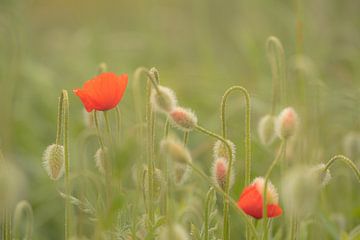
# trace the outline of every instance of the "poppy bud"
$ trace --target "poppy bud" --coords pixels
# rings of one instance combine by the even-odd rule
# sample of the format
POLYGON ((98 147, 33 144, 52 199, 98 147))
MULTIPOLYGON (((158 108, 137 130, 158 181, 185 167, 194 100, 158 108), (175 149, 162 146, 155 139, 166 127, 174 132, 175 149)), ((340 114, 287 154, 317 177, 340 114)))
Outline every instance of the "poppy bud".
MULTIPOLYGON (((220 187, 221 189, 225 190, 226 183, 228 171, 228 163, 226 159, 224 158, 218 158, 214 161, 212 169, 212 176, 214 183, 220 187)), ((231 171, 230 176, 230 186, 229 190, 231 188, 234 182, 234 178, 233 171, 231 171)))
MULTIPOLYGON (((242 209, 245 213, 257 219, 263 218, 263 195, 264 191, 265 179, 261 177, 257 177, 259 178, 254 179, 253 183, 249 186, 244 189, 239 199, 238 203, 238 207, 242 209)), ((278 204, 278 195, 275 187, 268 180, 267 187, 267 216, 270 218, 276 217, 282 214, 282 210, 278 204)))
POLYGON ((343 144, 344 151, 346 155, 347 156, 353 159, 356 159, 360 158, 360 133, 356 132, 350 132, 344 137, 343 144))
POLYGON ((176 106, 177 105, 177 101, 176 96, 173 90, 169 88, 161 86, 158 86, 158 92, 156 89, 152 89, 152 91, 150 99, 152 105, 154 109, 155 110, 159 112, 168 113, 172 111, 176 106))
POLYGON ((174 225, 170 225, 163 227, 160 231, 159 236, 159 240, 166 240, 170 239, 175 240, 189 240, 190 238, 188 234, 182 226, 178 224, 172 224, 174 225))
POLYGON ((312 173, 316 179, 318 183, 321 187, 323 187, 327 185, 331 179, 331 174, 329 169, 328 168, 325 172, 325 164, 322 163, 315 166, 310 169, 310 173, 312 173))
POLYGON ((107 157, 108 151, 106 147, 104 150, 101 148, 99 148, 96 152, 94 156, 95 164, 101 174, 105 174, 105 162, 107 157))
MULTIPOLYGON (((227 160, 229 160, 228 148, 226 146, 221 140, 217 140, 214 145, 213 149, 214 157, 215 159, 220 158, 224 158, 227 160)), ((236 151, 235 144, 229 140, 227 140, 227 141, 230 146, 232 155, 232 159, 234 162, 235 158, 235 155, 236 151)))
POLYGON ((52 180, 57 180, 61 178, 64 173, 64 149, 62 145, 54 144, 48 146, 44 152, 43 157, 43 166, 52 180))
POLYGON ((279 137, 280 138, 284 140, 288 139, 294 135, 295 134, 298 127, 298 118, 297 114, 292 107, 286 107, 279 115, 277 121, 277 133, 279 137))
POLYGON ((258 127, 258 132, 260 140, 263 145, 267 145, 271 144, 274 140, 276 136, 275 128, 276 124, 276 117, 273 116, 268 114, 269 115, 266 115, 260 119, 258 127))
POLYGON ((183 107, 177 107, 171 111, 170 114, 170 119, 174 126, 175 126, 184 131, 190 131, 194 129, 197 125, 197 121, 198 121, 196 116, 191 110, 182 108, 183 107))
POLYGON ((190 153, 186 147, 182 144, 178 142, 175 140, 170 139, 166 139, 161 141, 161 148, 162 152, 168 155, 170 159, 171 159, 175 162, 185 165, 192 162, 192 159, 190 153))

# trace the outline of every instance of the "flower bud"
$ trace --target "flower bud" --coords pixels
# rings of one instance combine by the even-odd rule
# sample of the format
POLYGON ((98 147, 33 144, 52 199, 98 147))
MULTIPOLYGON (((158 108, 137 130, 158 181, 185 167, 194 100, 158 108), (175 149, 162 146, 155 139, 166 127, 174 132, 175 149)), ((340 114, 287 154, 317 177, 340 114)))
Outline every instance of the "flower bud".
POLYGON ((159 240, 170 240, 168 239, 175 240, 189 240, 190 238, 188 234, 182 226, 178 224, 172 224, 174 225, 170 225, 162 227, 159 234, 159 240))
POLYGON ((273 116, 268 114, 269 115, 266 115, 260 119, 258 127, 258 132, 260 140, 263 145, 267 145, 271 144, 274 140, 276 136, 275 125, 276 127, 276 117, 273 116))
POLYGON ((187 148, 182 144, 175 140, 169 139, 165 139, 161 141, 161 151, 166 154, 167 154, 170 159, 180 164, 186 165, 187 163, 191 163, 192 161, 191 155, 187 148))
MULTIPOLYGON (((224 158, 216 158, 213 164, 212 171, 212 176, 214 183, 220 187, 221 189, 225 190, 226 183, 228 171, 228 161, 224 158)), ((234 177, 233 170, 231 170, 230 177, 230 185, 229 189, 231 188, 234 182, 234 177)))
POLYGON ((190 131, 194 129, 197 125, 197 121, 198 121, 196 116, 191 110, 182 108, 183 107, 177 107, 171 111, 170 114, 170 119, 173 125, 184 131, 190 131))
POLYGON ((54 144, 48 146, 44 152, 43 157, 43 166, 52 180, 57 180, 61 178, 64 173, 64 149, 62 145, 54 144))
MULTIPOLYGON (((214 157, 215 159, 220 158, 224 158, 227 160, 229 160, 229 155, 227 146, 221 140, 217 140, 214 145, 213 149, 214 157)), ((235 157, 236 149, 235 144, 229 140, 227 140, 228 144, 229 144, 231 149, 232 159, 233 163, 235 161, 235 157)))
POLYGON ((293 136, 295 134, 298 127, 298 118, 297 114, 292 107, 286 107, 279 115, 277 121, 277 133, 280 139, 286 140, 293 136))
POLYGON ((170 112, 176 107, 177 103, 176 95, 172 89, 162 86, 158 86, 158 92, 156 89, 152 89, 152 91, 150 99, 152 106, 156 111, 164 113, 168 113, 170 112))
POLYGON ((103 148, 99 148, 96 152, 94 156, 95 164, 101 174, 105 174, 105 162, 107 158, 108 151, 106 147, 103 151, 103 148))
POLYGON ((310 168, 310 173, 313 174, 316 179, 318 184, 322 187, 326 186, 328 184, 331 179, 331 174, 328 168, 325 172, 325 164, 321 163, 322 164, 319 164, 310 168))
POLYGON ((359 159, 360 157, 360 133, 358 132, 351 132, 345 135, 343 142, 343 146, 345 154, 352 159, 359 159))

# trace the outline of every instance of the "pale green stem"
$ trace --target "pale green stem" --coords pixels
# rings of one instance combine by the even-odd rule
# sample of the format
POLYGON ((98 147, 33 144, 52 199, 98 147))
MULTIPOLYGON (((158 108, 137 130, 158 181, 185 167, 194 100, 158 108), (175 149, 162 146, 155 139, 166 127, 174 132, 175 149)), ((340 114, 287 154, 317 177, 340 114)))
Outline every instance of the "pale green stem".
POLYGON ((242 210, 238 207, 236 202, 223 190, 221 188, 214 184, 213 180, 204 173, 192 163, 188 163, 192 170, 200 176, 211 186, 220 194, 224 197, 223 198, 227 200, 237 213, 239 215, 240 215, 246 224, 249 225, 249 229, 255 239, 256 240, 260 239, 259 238, 255 227, 253 224, 242 210))
MULTIPOLYGON (((227 140, 220 136, 206 129, 196 125, 195 129, 207 135, 215 138, 219 140, 224 143, 226 147, 228 152, 229 158, 228 170, 226 175, 225 192, 227 194, 229 194, 230 186, 230 179, 232 164, 233 159, 232 158, 232 150, 227 140)), ((230 238, 229 233, 229 201, 225 199, 224 200, 224 206, 223 211, 224 209, 223 232, 223 238, 224 240, 228 240, 230 238)))
POLYGON ((109 139, 110 139, 110 142, 113 146, 113 140, 112 136, 111 132, 112 133, 109 119, 108 112, 109 111, 103 111, 103 113, 105 121, 106 129, 109 139))
MULTIPOLYGON (((70 187, 70 179, 69 148, 69 105, 68 94, 66 90, 62 90, 63 100, 63 105, 64 127, 64 148, 65 170, 65 191, 67 196, 70 196, 71 191, 70 187)), ((65 200, 65 240, 68 240, 70 237, 70 227, 71 221, 70 212, 71 210, 70 201, 68 197, 65 200)))
POLYGON ((22 201, 17 204, 17 205, 15 209, 14 218, 14 239, 17 240, 23 239, 24 240, 30 240, 32 239, 33 225, 33 213, 31 205, 26 201, 22 201), (20 233, 19 227, 21 224, 21 219, 24 212, 27 218, 26 225, 26 229, 24 238, 20 238, 20 233))
POLYGON ((59 96, 58 107, 57 125, 56 141, 56 145, 60 144, 62 131, 63 111, 63 99, 64 97, 62 93, 60 97, 59 96))
POLYGON ((119 142, 121 137, 120 130, 121 132, 121 112, 119 106, 117 106, 116 109, 116 120, 117 132, 116 130, 117 135, 116 133, 117 138, 117 142, 119 142))
POLYGON ((214 189, 212 188, 210 188, 207 194, 205 206, 204 230, 204 240, 209 240, 209 215, 210 205, 213 201, 214 195, 214 189))
POLYGON ((325 166, 324 172, 325 172, 334 164, 336 160, 339 160, 346 164, 353 172, 357 178, 357 179, 360 183, 360 171, 357 167, 353 162, 352 160, 342 155, 336 155, 330 159, 325 166))
POLYGON ((183 139, 183 143, 185 147, 189 139, 189 131, 185 131, 184 134, 183 139))
POLYGON ((268 239, 268 225, 267 206, 267 187, 269 179, 270 176, 274 168, 284 154, 284 150, 286 149, 286 140, 285 140, 281 142, 280 148, 277 155, 272 163, 268 169, 265 176, 264 186, 263 193, 263 199, 262 197, 263 205, 263 239, 266 240, 268 239))

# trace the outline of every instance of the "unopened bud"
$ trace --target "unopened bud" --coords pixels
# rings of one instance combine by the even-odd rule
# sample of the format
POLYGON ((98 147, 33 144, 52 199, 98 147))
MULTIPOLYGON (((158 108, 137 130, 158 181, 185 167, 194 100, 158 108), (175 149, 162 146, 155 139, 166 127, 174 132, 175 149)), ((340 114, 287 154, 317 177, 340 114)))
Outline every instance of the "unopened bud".
POLYGON ((175 240, 189 240, 190 238, 188 234, 182 226, 178 224, 173 224, 175 225, 170 225, 163 227, 160 231, 159 236, 159 240, 170 240, 168 239, 175 240))
POLYGON ((269 115, 266 115, 260 119, 258 127, 258 132, 260 140, 263 145, 267 145, 271 144, 274 140, 276 136, 275 125, 276 127, 276 117, 268 114, 269 115))
MULTIPOLYGON (((214 183, 220 187, 221 189, 225 190, 228 172, 228 163, 226 159, 224 158, 217 158, 219 159, 215 159, 212 169, 212 176, 214 183)), ((234 178, 233 171, 231 171, 230 176, 230 185, 229 189, 231 188, 234 182, 234 178)))
POLYGON ((183 107, 177 107, 171 111, 170 114, 170 119, 174 126, 184 131, 190 131, 194 129, 197 125, 197 121, 198 121, 196 116, 191 110, 182 108, 183 107))
POLYGON ((61 178, 64 172, 64 149, 62 145, 55 144, 51 144, 53 145, 48 146, 44 152, 43 157, 43 166, 51 179, 53 180, 57 180, 61 178))
POLYGON ((161 148, 162 152, 168 155, 171 160, 180 164, 186 165, 187 163, 191 163, 192 161, 191 155, 187 148, 182 144, 175 140, 170 139, 166 139, 161 141, 161 148))
MULTIPOLYGON (((214 145, 213 149, 214 157, 215 159, 220 158, 224 158, 227 160, 229 160, 229 153, 228 149, 226 145, 223 141, 219 140, 217 140, 214 145)), ((231 151, 232 159, 233 163, 235 161, 235 157, 236 149, 235 144, 229 140, 227 140, 227 143, 229 144, 231 151)))
POLYGON ((298 118, 297 114, 292 107, 286 107, 279 115, 277 121, 277 133, 279 137, 280 138, 284 140, 288 139, 293 136, 296 132, 298 127, 298 118))
POLYGON ((312 173, 317 180, 319 185, 322 187, 326 186, 329 182, 331 179, 331 174, 329 169, 327 169, 325 170, 326 165, 322 163, 315 166, 310 169, 310 173, 312 173))
POLYGON ((151 103, 154 109, 159 112, 168 113, 172 111, 176 106, 177 105, 177 101, 176 96, 173 90, 169 88, 161 86, 158 86, 158 90, 154 89, 152 91, 150 99, 151 99, 151 103))
POLYGON ((95 164, 101 174, 105 174, 105 162, 107 158, 108 152, 107 148, 99 148, 96 152, 94 156, 95 164))

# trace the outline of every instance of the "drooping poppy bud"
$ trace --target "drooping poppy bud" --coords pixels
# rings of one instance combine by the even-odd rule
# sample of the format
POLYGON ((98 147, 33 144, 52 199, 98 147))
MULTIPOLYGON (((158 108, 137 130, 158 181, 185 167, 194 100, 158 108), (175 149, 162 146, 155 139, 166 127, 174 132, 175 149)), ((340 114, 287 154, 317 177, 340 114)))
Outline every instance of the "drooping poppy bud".
MULTIPOLYGON (((249 186, 244 189, 238 201, 238 207, 242 209, 245 213, 257 219, 263 218, 263 195, 265 182, 265 178, 259 177, 254 179, 253 183, 249 186)), ((272 218, 282 215, 282 210, 278 204, 278 195, 275 187, 268 180, 267 187, 267 217, 272 218)))
POLYGON ((258 127, 258 132, 260 140, 263 145, 267 145, 271 144, 274 140, 276 136, 276 130, 275 132, 276 124, 276 117, 273 116, 269 114, 267 115, 266 115, 260 119, 258 127))
POLYGON ((173 90, 169 88, 161 86, 158 86, 159 93, 156 89, 152 89, 151 98, 150 96, 151 103, 154 109, 159 112, 165 113, 169 113, 176 107, 177 103, 176 95, 175 94, 173 90))
MULTIPOLYGON (((227 160, 229 160, 228 148, 227 148, 225 143, 219 140, 217 140, 214 145, 213 149, 214 157, 215 159, 220 158, 224 158, 227 160)), ((235 160, 236 148, 234 143, 229 140, 227 140, 227 141, 230 146, 232 155, 232 161, 234 162, 235 160)))
POLYGON ((48 146, 44 152, 43 157, 43 166, 51 179, 53 180, 57 180, 61 178, 63 176, 64 172, 64 148, 62 145, 54 144, 53 144, 48 146))
POLYGON ((297 114, 293 108, 290 107, 284 108, 281 113, 280 113, 277 120, 277 134, 281 139, 286 140, 295 135, 296 131, 298 127, 298 118, 297 114))
POLYGON ((177 107, 171 111, 169 117, 170 115, 170 119, 173 125, 184 131, 189 131, 193 130, 196 126, 198 121, 196 116, 191 110, 182 108, 183 107, 177 107))
POLYGON ((90 112, 93 110, 104 111, 109 110, 115 107, 119 103, 122 98, 126 88, 128 82, 128 78, 127 74, 123 74, 118 76, 110 72, 106 72, 108 73, 103 73, 88 81, 83 85, 83 88, 73 90, 76 95, 80 98, 86 110, 90 112))
MULTIPOLYGON (((213 164, 212 171, 212 177, 215 184, 218 185, 221 189, 225 190, 226 183, 228 172, 228 161, 224 158, 216 158, 213 164)), ((234 177, 233 170, 232 168, 230 175, 230 183, 229 188, 231 188, 234 182, 234 177)))
POLYGON ((329 169, 325 170, 326 169, 326 165, 322 163, 317 165, 316 165, 311 168, 310 169, 309 173, 314 175, 315 178, 317 183, 318 184, 322 187, 326 186, 330 181, 331 179, 331 174, 329 169))

